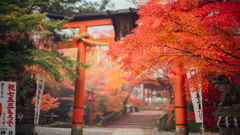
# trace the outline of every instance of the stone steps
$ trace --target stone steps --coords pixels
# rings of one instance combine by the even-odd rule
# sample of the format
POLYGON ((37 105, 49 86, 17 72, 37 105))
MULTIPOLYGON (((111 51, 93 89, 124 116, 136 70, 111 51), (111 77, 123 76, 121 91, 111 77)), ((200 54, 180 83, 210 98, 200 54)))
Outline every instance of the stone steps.
POLYGON ((126 126, 109 126, 109 128, 131 128, 136 129, 134 128, 141 129, 152 129, 156 127, 157 126, 138 126, 134 125, 128 126, 130 125, 126 126))
POLYGON ((160 117, 162 113, 162 112, 158 111, 160 112, 153 111, 155 112, 149 111, 139 111, 141 112, 137 112, 131 113, 122 117, 115 121, 107 124, 106 127, 111 128, 136 128, 147 129, 151 129, 155 128, 157 123, 156 122, 157 117, 160 117))

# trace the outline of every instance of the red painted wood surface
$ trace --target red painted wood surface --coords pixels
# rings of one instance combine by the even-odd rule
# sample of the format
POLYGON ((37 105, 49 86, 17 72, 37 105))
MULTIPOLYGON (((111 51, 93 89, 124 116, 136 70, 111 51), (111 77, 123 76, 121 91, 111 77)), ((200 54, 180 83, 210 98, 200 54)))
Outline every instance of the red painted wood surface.
MULTIPOLYGON (((75 80, 75 91, 74 98, 73 117, 73 126, 82 126, 83 120, 83 115, 84 95, 84 90, 85 84, 84 86, 85 80, 85 71, 83 68, 83 71, 79 72, 78 70, 77 74, 81 77, 80 78, 75 80)), ((100 20, 81 21, 75 22, 69 22, 67 23, 70 28, 74 28, 78 27, 79 29, 79 34, 81 34, 87 32, 87 27, 93 26, 108 25, 112 25, 111 19, 102 19, 100 20)), ((59 44, 59 48, 63 48, 76 47, 78 48, 78 52, 77 61, 79 61, 86 64, 86 48, 88 45, 81 41, 76 41, 74 38, 72 42, 69 42, 65 41, 68 45, 64 44, 64 42, 60 43, 59 44)), ((114 41, 113 37, 112 39, 94 39, 90 38, 91 41, 109 42, 113 42, 114 41)))
POLYGON ((186 101, 185 92, 183 87, 184 83, 184 73, 182 71, 181 66, 178 66, 174 68, 175 73, 173 83, 174 81, 174 88, 175 104, 175 114, 176 122, 175 120, 176 126, 176 128, 186 128, 187 126, 187 116, 186 105, 186 101))

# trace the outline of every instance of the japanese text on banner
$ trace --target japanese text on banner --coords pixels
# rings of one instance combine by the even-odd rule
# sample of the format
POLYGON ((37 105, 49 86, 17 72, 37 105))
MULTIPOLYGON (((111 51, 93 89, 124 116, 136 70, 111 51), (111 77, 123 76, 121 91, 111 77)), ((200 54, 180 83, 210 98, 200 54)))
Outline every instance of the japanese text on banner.
POLYGON ((16 82, 11 82, 3 81, 1 82, 0 83, 0 133, 2 134, 15 135, 15 124, 16 106, 16 82))
POLYGON ((38 75, 37 87, 36 96, 35 112, 34 119, 34 124, 39 124, 40 109, 41 107, 41 98, 43 93, 44 87, 45 79, 43 78, 38 75))

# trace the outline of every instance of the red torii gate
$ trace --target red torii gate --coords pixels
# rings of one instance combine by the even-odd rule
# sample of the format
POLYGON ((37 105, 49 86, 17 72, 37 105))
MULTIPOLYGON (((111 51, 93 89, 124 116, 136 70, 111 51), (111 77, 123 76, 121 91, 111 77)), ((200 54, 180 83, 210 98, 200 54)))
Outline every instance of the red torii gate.
MULTIPOLYGON (((85 77, 85 69, 82 70, 84 71, 77 71, 77 74, 81 77, 78 79, 76 79, 75 84, 74 104, 73 109, 73 123, 72 121, 73 126, 72 131, 72 135, 81 134, 82 134, 83 114, 84 97, 85 77)), ((86 33, 87 31, 87 27, 93 26, 104 25, 112 25, 111 19, 103 19, 99 20, 84 21, 76 22, 71 22, 67 23, 69 27, 75 27, 73 28, 79 27, 79 35, 82 33, 86 33)), ((79 61, 85 64, 86 64, 86 47, 89 45, 80 40, 75 40, 72 47, 76 47, 78 48, 78 52, 77 61, 79 61)), ((107 42, 114 42, 114 39, 112 38, 108 38, 110 39, 100 39, 101 43, 102 41, 107 42)), ((98 40, 94 39, 96 40, 94 41, 100 41, 98 40)))
MULTIPOLYGON (((121 38, 130 33, 133 28, 136 27, 135 22, 137 20, 137 16, 136 11, 137 13, 138 9, 133 9, 132 8, 128 9, 115 11, 111 11, 95 13, 90 13, 80 14, 75 16, 74 21, 70 22, 67 23, 68 27, 73 28, 79 28, 79 32, 78 35, 80 35, 84 33, 87 33, 87 27, 95 26, 108 25, 112 25, 114 26, 115 34, 115 39, 114 41, 114 38, 102 39, 96 39, 90 38, 90 41, 104 42, 107 43, 113 42, 116 40, 121 38), (118 27, 120 26, 121 28, 118 27)), ((82 135, 83 133, 82 127, 83 121, 83 116, 84 94, 85 71, 85 70, 81 71, 82 72, 77 71, 77 73, 80 77, 81 78, 75 80, 75 88, 73 112, 73 120, 72 125, 73 125, 71 134, 74 135, 82 135)), ((85 64, 86 64, 86 48, 88 44, 82 40, 75 37, 74 37, 72 42, 67 41, 59 42, 58 44, 58 48, 74 48, 72 47, 78 48, 77 62, 78 61, 79 61, 85 64)), ((51 18, 58 19, 63 19, 64 15, 50 14, 47 15, 51 18)))
MULTIPOLYGON (((115 40, 123 38, 125 35, 130 34, 132 29, 136 26, 135 22, 138 18, 136 13, 139 9, 133 9, 132 8, 128 9, 115 11, 111 11, 96 13, 88 13, 77 15, 73 21, 66 24, 71 28, 79 28, 79 35, 87 32, 87 27, 105 25, 113 25, 115 32, 115 40)), ((176 74, 174 77, 174 89, 175 101, 176 131, 176 135, 178 131, 181 134, 186 134, 187 125, 186 104, 185 94, 183 89, 184 77, 180 66, 174 68, 176 74)), ((80 79, 76 79, 75 84, 75 90, 73 112, 73 125, 71 135, 82 135, 83 133, 82 127, 83 121, 83 116, 84 94, 85 70, 76 73, 80 76, 80 79)), ((73 47, 78 48, 78 52, 77 61, 79 61, 86 64, 86 47, 89 45, 81 40, 74 38, 72 42, 61 42, 58 44, 58 48, 71 48, 73 47)), ((91 37, 91 41, 105 42, 109 43, 114 42, 114 38, 104 39, 92 39, 91 37)), ((47 14, 51 18, 58 19, 62 19, 65 15, 47 14)))

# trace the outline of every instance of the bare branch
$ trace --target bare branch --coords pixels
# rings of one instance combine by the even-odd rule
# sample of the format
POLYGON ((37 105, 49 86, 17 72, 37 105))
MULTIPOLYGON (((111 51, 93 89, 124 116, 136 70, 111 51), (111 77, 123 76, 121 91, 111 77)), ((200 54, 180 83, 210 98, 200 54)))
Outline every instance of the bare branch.
POLYGON ((186 53, 192 53, 190 51, 186 51, 178 48, 171 47, 167 45, 164 46, 171 49, 173 49, 186 53))
POLYGON ((220 48, 218 49, 230 56, 237 59, 240 59, 240 57, 233 55, 233 53, 238 52, 236 51, 240 50, 240 48, 237 48, 234 52, 230 53, 223 50, 223 49, 220 48))
POLYGON ((217 59, 206 58, 206 59, 219 62, 219 63, 223 63, 234 66, 240 66, 240 64, 233 64, 226 61, 217 60, 217 59))
POLYGON ((231 53, 227 52, 224 50, 220 48, 215 44, 212 45, 214 46, 218 49, 222 51, 224 53, 234 58, 239 59, 240 59, 240 57, 233 55, 235 53, 240 50, 240 48, 238 48, 232 52, 231 53))
MULTIPOLYGON (((220 68, 233 73, 240 74, 240 72, 237 72, 223 67, 219 65, 214 63, 209 60, 202 58, 201 57, 200 60, 201 59, 209 63, 211 63, 211 64, 216 66, 220 68)), ((199 57, 196 58, 198 59, 200 58, 199 57)))

